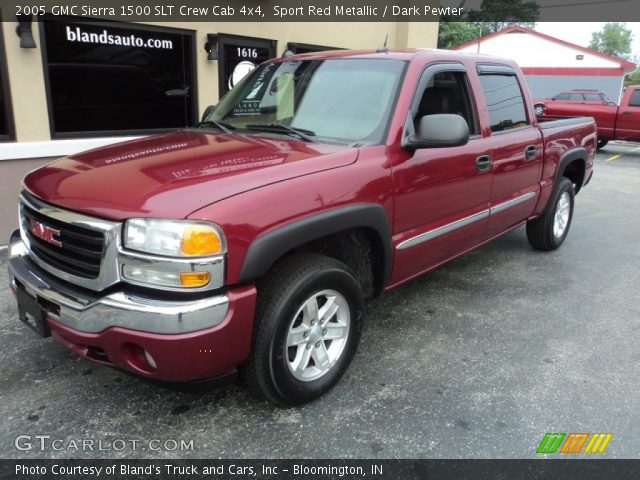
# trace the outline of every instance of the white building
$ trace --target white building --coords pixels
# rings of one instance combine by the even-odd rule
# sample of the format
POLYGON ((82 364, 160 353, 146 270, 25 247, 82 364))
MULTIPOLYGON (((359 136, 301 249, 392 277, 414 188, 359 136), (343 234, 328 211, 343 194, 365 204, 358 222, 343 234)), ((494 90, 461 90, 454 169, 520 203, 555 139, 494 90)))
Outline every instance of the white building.
POLYGON ((513 59, 518 63, 526 77, 533 98, 543 98, 550 97, 564 90, 579 89, 589 89, 602 90, 613 101, 619 100, 625 75, 635 70, 636 64, 623 59, 598 52, 592 49, 576 45, 533 30, 518 26, 512 26, 495 33, 482 37, 456 47, 455 50, 495 55, 513 59))

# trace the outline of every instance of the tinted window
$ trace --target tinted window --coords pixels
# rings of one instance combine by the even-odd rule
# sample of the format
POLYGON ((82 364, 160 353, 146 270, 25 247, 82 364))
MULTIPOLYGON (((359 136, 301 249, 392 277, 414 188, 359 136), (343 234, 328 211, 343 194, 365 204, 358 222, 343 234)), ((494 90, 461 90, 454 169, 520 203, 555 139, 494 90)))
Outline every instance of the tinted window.
POLYGON ((602 101, 603 99, 599 94, 595 94, 585 93, 584 96, 585 100, 590 101, 602 101))
POLYGON ((630 98, 629 105, 632 106, 640 106, 640 89, 635 89, 632 94, 630 98))
POLYGON ((171 29, 148 29, 117 23, 105 24, 57 21, 44 23, 44 34, 49 85, 48 93, 52 116, 52 133, 69 136, 75 132, 104 132, 180 128, 194 122, 194 83, 192 77, 192 36, 189 32, 171 29))
POLYGON ((554 97, 554 99, 559 100, 568 100, 569 98, 569 94, 567 93, 560 93, 554 97))
POLYGON ((475 113, 472 107, 472 100, 469 92, 469 88, 466 74, 462 72, 439 72, 430 79, 422 95, 414 121, 415 127, 417 131, 420 119, 425 115, 449 113, 462 116, 467 122, 471 136, 477 133, 477 125, 475 113))
POLYGON ((405 63, 401 61, 383 59, 334 59, 330 60, 297 60, 264 64, 254 70, 236 87, 225 96, 207 119, 227 123, 236 128, 259 131, 273 123, 313 131, 317 140, 337 139, 362 143, 379 143, 386 129, 397 89, 400 84, 405 63))
POLYGON ((527 125, 527 119, 525 105, 521 90, 515 76, 511 75, 484 74, 480 78, 491 123, 491 131, 496 132, 517 128, 527 125))
POLYGON ((569 100, 572 101, 583 101, 584 98, 582 94, 572 93, 571 95, 570 93, 569 100))

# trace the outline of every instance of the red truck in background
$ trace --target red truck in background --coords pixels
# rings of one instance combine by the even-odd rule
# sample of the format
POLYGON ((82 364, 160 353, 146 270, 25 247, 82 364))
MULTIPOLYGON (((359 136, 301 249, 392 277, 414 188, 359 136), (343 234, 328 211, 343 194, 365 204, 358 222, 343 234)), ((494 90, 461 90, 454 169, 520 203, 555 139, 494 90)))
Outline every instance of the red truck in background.
POLYGON ((395 52, 347 51, 314 53, 269 61, 257 68, 208 112, 198 127, 122 143, 63 158, 26 176, 19 206, 20 228, 10 238, 8 267, 20 318, 44 337, 49 335, 87 359, 160 380, 185 382, 230 375, 239 369, 250 390, 279 405, 298 405, 319 397, 337 382, 354 356, 362 328, 364 302, 524 224, 532 247, 552 251, 565 241, 574 211, 574 197, 591 178, 596 147, 595 123, 589 117, 540 122, 534 113, 524 77, 514 61, 438 50, 408 50, 395 52))
POLYGON ((534 107, 536 114, 540 117, 551 119, 555 117, 571 117, 590 116, 594 118, 597 126, 598 140, 598 149, 603 148, 609 141, 620 140, 636 142, 640 141, 640 85, 634 85, 626 88, 619 106, 612 102, 588 103, 584 102, 560 101, 534 101, 534 107))

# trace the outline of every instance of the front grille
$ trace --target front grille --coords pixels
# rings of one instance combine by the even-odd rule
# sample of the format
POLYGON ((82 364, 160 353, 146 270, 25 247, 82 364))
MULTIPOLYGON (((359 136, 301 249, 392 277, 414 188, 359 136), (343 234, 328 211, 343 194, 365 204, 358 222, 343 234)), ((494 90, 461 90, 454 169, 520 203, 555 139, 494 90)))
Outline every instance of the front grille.
POLYGON ((76 225, 63 222, 46 216, 23 203, 21 210, 24 220, 24 230, 28 238, 31 250, 38 258, 53 267, 64 272, 80 277, 90 279, 95 279, 99 276, 105 240, 103 233, 95 230, 76 225), (29 226, 31 220, 60 231, 58 238, 62 246, 54 245, 36 236, 30 231, 29 226))

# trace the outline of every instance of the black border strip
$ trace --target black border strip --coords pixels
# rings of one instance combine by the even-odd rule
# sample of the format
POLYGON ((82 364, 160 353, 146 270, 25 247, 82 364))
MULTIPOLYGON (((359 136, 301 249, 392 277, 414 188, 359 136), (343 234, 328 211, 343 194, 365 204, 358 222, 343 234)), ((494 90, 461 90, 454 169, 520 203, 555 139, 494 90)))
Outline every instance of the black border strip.
MULTIPOLYGON (((4 23, 0 21, 0 87, 5 103, 5 111, 0 113, 0 115, 4 115, 7 126, 7 134, 0 134, 0 142, 8 142, 15 141, 16 135, 11 94, 8 70, 8 62, 4 42, 3 31, 4 23)), ((8 24, 9 28, 11 28, 11 24, 8 24)))

